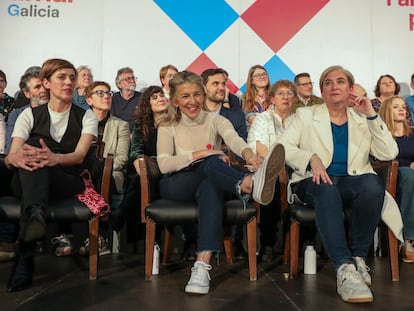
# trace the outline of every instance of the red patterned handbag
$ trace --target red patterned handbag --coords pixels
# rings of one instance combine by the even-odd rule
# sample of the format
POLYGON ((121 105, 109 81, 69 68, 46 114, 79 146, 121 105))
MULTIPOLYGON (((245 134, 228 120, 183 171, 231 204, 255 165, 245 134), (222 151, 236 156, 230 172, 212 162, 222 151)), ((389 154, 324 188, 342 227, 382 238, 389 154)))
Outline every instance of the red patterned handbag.
POLYGON ((84 182, 85 188, 83 192, 79 194, 75 195, 76 198, 87 206, 93 215, 97 216, 102 216, 109 212, 110 212, 110 207, 101 194, 97 193, 92 182, 91 176, 88 170, 84 169, 80 175, 84 182))

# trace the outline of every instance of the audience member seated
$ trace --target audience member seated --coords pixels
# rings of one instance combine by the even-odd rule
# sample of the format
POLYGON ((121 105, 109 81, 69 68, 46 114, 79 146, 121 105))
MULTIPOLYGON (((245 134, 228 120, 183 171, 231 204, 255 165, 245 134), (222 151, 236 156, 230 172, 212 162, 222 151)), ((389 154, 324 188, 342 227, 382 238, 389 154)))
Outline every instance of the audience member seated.
POLYGON ((50 93, 50 100, 48 104, 29 109, 25 109, 16 120, 10 152, 4 160, 7 167, 16 169, 12 181, 12 191, 22 200, 21 209, 20 231, 18 237, 18 245, 15 260, 7 286, 8 292, 15 292, 31 286, 34 272, 34 252, 35 242, 44 238, 46 234, 45 209, 51 196, 56 196, 60 197, 73 196, 84 191, 84 186, 80 174, 83 168, 83 161, 97 132, 98 121, 92 110, 85 111, 71 103, 76 81, 76 69, 70 62, 60 59, 50 59, 44 62, 39 78, 50 93))
MULTIPOLYGON (((266 157, 272 145, 277 142, 280 136, 290 125, 293 121, 295 116, 292 112, 292 108, 296 100, 297 93, 295 85, 291 82, 287 80, 279 80, 270 87, 268 95, 269 105, 272 105, 275 109, 266 111, 257 115, 250 128, 247 142, 251 149, 260 157, 266 157)), ((275 195, 274 199, 270 204, 261 206, 260 212, 261 218, 259 226, 260 230, 260 242, 261 248, 259 254, 259 258, 264 262, 270 262, 274 260, 274 250, 277 239, 277 227, 281 212, 280 199, 280 195, 275 195)), ((278 180, 275 185, 276 193, 279 194, 280 188, 278 180)))
POLYGON ((398 145, 399 151, 397 158, 399 165, 397 180, 397 200, 401 213, 403 224, 404 243, 401 248, 401 256, 404 262, 414 263, 414 249, 413 245, 414 241, 414 136, 412 130, 408 125, 406 120, 407 108, 406 104, 403 98, 398 96, 391 96, 383 101, 380 108, 380 115, 393 135, 398 145))
MULTIPOLYGON (((230 96, 227 87, 226 88, 228 73, 220 67, 215 69, 206 69, 201 75, 206 95, 206 110, 221 115, 230 121, 238 134, 245 142, 247 139, 247 128, 244 113, 241 111, 238 99, 235 95, 230 96), (225 99, 231 98, 233 100, 228 103, 228 107, 225 106, 225 99)), ((242 260, 247 258, 242 242, 244 234, 243 225, 233 226, 233 255, 236 260, 242 260)), ((186 238, 186 245, 190 241, 186 238)), ((194 242, 196 241, 196 237, 194 237, 194 242)))
POLYGON ((227 86, 229 80, 229 76, 228 72, 223 69, 225 76, 226 81, 225 96, 223 102, 223 106, 233 111, 237 111, 241 110, 241 106, 240 101, 238 96, 234 94, 232 94, 227 86))
POLYGON ((90 68, 86 66, 81 66, 77 68, 77 83, 72 100, 72 103, 86 110, 90 108, 86 101, 86 89, 93 81, 93 76, 90 68))
POLYGON ((259 65, 253 65, 249 70, 246 85, 246 89, 243 97, 242 104, 242 108, 246 116, 246 120, 249 126, 253 121, 257 113, 261 113, 269 108, 266 106, 266 98, 268 90, 270 86, 269 78, 268 74, 266 70, 263 66, 259 65))
POLYGON ((355 83, 353 88, 353 92, 358 95, 363 97, 367 97, 367 93, 365 89, 362 85, 355 83))
POLYGON ((156 157, 156 152, 157 130, 156 124, 160 117, 166 113, 168 108, 168 101, 161 87, 157 86, 150 86, 142 93, 135 115, 135 121, 132 133, 132 139, 129 157, 127 180, 123 200, 117 209, 112 210, 110 217, 110 222, 115 231, 121 230, 126 221, 127 225, 127 241, 131 243, 136 242, 142 237, 142 227, 140 218, 141 214, 141 209, 136 207, 141 204, 140 190, 139 167, 137 158, 141 155, 146 155, 152 157, 156 157))
POLYGON ((297 92, 298 96, 292 108, 292 112, 295 112, 297 108, 304 107, 308 107, 319 104, 323 104, 323 99, 314 95, 313 94, 313 86, 314 82, 312 82, 311 78, 309 73, 304 72, 296 75, 294 79, 297 88, 297 92))
POLYGON ((0 153, 5 153, 6 137, 6 125, 10 112, 15 109, 14 103, 15 103, 14 98, 9 96, 5 91, 7 84, 7 78, 5 73, 0 69, 0 153))
POLYGON ((392 160, 398 155, 398 146, 382 119, 377 115, 369 99, 355 94, 351 91, 355 80, 350 72, 340 66, 333 66, 326 69, 321 75, 319 85, 325 104, 318 105, 305 109, 297 109, 295 120, 280 137, 279 142, 283 144, 286 150, 286 164, 294 169, 290 182, 293 186, 291 190, 302 201, 314 207, 316 211, 316 223, 324 248, 336 271, 337 279, 337 292, 345 302, 373 302, 373 295, 369 287, 371 279, 366 263, 366 258, 379 222, 384 201, 385 187, 370 165, 369 156, 371 155, 380 160, 392 160), (349 232, 352 237, 352 243, 348 244, 343 215, 343 207, 345 203, 351 210, 349 232), (348 106, 349 97, 353 102, 353 107, 348 106))
POLYGON ((385 99, 394 95, 398 95, 400 90, 400 84, 396 82, 395 78, 388 74, 387 74, 380 76, 379 79, 378 78, 374 91, 376 97, 375 98, 371 100, 373 107, 376 112, 378 112, 382 103, 385 99))
POLYGON ((11 138, 15 123, 18 117, 22 112, 24 110, 29 107, 33 108, 47 103, 49 102, 49 92, 45 88, 39 78, 41 67, 36 67, 31 70, 26 72, 21 78, 19 84, 20 90, 25 97, 29 99, 29 104, 25 106, 16 109, 11 112, 8 118, 6 132, 6 154, 9 154, 12 139, 11 138))
POLYGON ((157 160, 160 170, 164 175, 160 182, 160 194, 162 198, 173 200, 196 201, 199 209, 197 252, 197 257, 191 272, 191 277, 185 288, 187 293, 205 294, 209 292, 210 272, 211 268, 210 262, 212 254, 220 251, 222 242, 221 233, 223 222, 223 204, 225 199, 235 195, 239 197, 244 203, 252 196, 258 203, 267 204, 273 200, 275 180, 284 164, 284 151, 282 145, 274 145, 269 152, 269 156, 262 163, 262 159, 257 157, 235 130, 229 121, 223 117, 203 110, 205 95, 201 78, 196 74, 184 71, 176 74, 170 81, 170 98, 171 104, 166 117, 160 120, 157 142, 157 160), (229 158, 221 151, 222 140, 236 154, 242 158, 257 171, 254 175, 247 174, 236 169, 229 165, 229 158))
POLYGON ((178 69, 174 66, 170 64, 169 65, 163 66, 160 70, 159 74, 160 80, 163 90, 164 94, 167 99, 169 99, 169 82, 172 78, 178 71, 178 69))
MULTIPOLYGON (((407 97, 406 96, 405 100, 409 109, 409 110, 414 123, 414 95, 412 95, 407 97)), ((414 74, 412 74, 411 77, 410 87, 414 90, 414 74)))
MULTIPOLYGON (((396 82, 395 78, 388 74, 380 76, 376 84, 374 91, 376 98, 372 99, 371 101, 375 111, 378 112, 382 103, 385 99, 394 95, 398 95, 400 91, 400 84, 396 82)), ((411 116, 411 112, 408 110, 407 119, 408 124, 410 127, 414 126, 413 120, 411 116)))
MULTIPOLYGON (((128 123, 110 114, 112 99, 112 92, 109 84, 102 81, 94 81, 85 90, 86 101, 97 117, 98 121, 98 133, 97 140, 92 143, 99 145, 102 141, 104 144, 103 157, 106 158, 108 154, 113 154, 113 168, 110 193, 115 193, 122 194, 124 189, 124 175, 128 159, 128 155, 130 144, 130 131, 128 123)), ((98 242, 99 255, 103 255, 111 253, 108 241, 108 228, 107 223, 103 223, 99 226, 100 232, 98 242)), ((79 251, 82 255, 89 256, 89 239, 87 238, 79 251)), ((96 172, 102 172, 102 167, 96 167, 96 171, 90 173, 96 176, 96 172)))
MULTIPOLYGON (((21 90, 19 90, 14 94, 15 102, 15 107, 16 109, 19 108, 29 105, 30 101, 24 94, 21 90)), ((42 67, 38 66, 32 66, 28 68, 27 68, 24 74, 33 72, 35 73, 40 71, 42 67)))
MULTIPOLYGON (((6 130, 6 154, 9 154, 11 143, 11 137, 17 117, 19 116, 22 111, 28 107, 32 107, 33 108, 45 104, 49 101, 49 93, 42 84, 39 76, 41 68, 36 66, 36 68, 26 72, 21 78, 19 84, 20 90, 24 96, 30 100, 30 104, 26 106, 13 110, 9 115, 6 130)), ((11 258, 14 253, 15 230, 15 225, 10 223, 0 223, 0 254, 4 255, 0 257, 0 261, 3 257, 6 260, 11 258)))
POLYGON ((138 106, 139 98, 141 93, 135 90, 137 77, 136 78, 132 69, 128 67, 125 67, 118 70, 115 81, 118 88, 119 92, 114 93, 112 99, 111 114, 129 123, 130 129, 132 131, 134 124, 135 119, 134 114, 138 106))

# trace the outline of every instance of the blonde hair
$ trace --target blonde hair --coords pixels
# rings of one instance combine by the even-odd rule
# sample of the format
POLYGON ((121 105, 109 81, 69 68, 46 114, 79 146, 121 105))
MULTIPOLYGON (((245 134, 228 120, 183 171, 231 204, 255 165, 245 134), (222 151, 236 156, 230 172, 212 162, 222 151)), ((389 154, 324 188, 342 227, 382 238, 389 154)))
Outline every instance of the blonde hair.
MULTIPOLYGON (((177 91, 178 87, 184 84, 194 84, 198 85, 201 91, 204 95, 204 88, 201 77, 194 73, 189 71, 182 71, 175 74, 173 78, 169 81, 170 91, 170 104, 168 108, 167 114, 159 119, 157 123, 157 127, 160 126, 167 126, 175 124, 180 121, 182 116, 179 108, 174 106, 173 103, 177 100, 176 95, 177 97, 177 91)), ((204 102, 203 109, 206 110, 204 102)))
MULTIPOLYGON (((382 119, 386 124, 391 133, 393 134, 395 125, 393 115, 393 109, 392 105, 394 100, 396 99, 400 99, 404 102, 405 102, 403 98, 395 95, 388 98, 383 101, 380 107, 379 114, 382 119)), ((404 119, 403 124, 404 134, 403 132, 404 136, 408 136, 410 135, 412 131, 410 127, 409 128, 408 123, 406 119, 404 119)))

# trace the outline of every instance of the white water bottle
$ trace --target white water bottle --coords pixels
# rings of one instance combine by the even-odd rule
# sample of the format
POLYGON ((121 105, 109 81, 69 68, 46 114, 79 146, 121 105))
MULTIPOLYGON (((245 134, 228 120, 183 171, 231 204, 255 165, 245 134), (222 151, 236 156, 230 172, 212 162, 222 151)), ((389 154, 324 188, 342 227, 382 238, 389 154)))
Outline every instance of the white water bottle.
POLYGON ((152 275, 158 275, 159 273, 159 268, 160 252, 160 248, 158 244, 156 242, 154 246, 153 258, 152 275))
POLYGON ((317 258, 315 249, 314 249, 313 245, 307 245, 304 254, 304 273, 307 274, 316 274, 317 266, 316 258, 317 258))

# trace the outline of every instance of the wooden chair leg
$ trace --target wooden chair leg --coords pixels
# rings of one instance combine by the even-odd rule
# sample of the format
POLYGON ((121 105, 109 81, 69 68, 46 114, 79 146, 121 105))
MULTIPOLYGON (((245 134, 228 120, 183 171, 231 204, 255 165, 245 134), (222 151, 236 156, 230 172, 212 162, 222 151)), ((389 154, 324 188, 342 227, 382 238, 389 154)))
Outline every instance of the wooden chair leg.
POLYGON ((250 281, 256 281, 257 279, 257 258, 256 254, 257 248, 257 220, 255 217, 254 219, 250 221, 247 225, 247 243, 248 253, 249 271, 249 275, 250 281))
POLYGON ((98 239, 99 221, 99 217, 93 217, 89 222, 89 279, 92 280, 96 280, 97 276, 98 253, 98 239))
POLYGON ((290 245, 290 234, 288 231, 285 235, 284 249, 282 262, 285 264, 289 263, 290 245))
POLYGON ((164 236, 164 252, 163 256, 162 263, 165 264, 168 262, 171 252, 172 248, 174 233, 167 227, 169 226, 164 226, 165 233, 164 236))
POLYGON ((300 224, 292 219, 290 227, 290 271, 289 271, 291 279, 296 278, 298 274, 298 266, 299 246, 300 224))
POLYGON ((224 249, 225 251, 226 259, 228 264, 232 264, 234 263, 234 259, 232 245, 232 226, 228 225, 225 225, 223 228, 224 249))
POLYGON ((154 249, 155 237, 155 224, 151 220, 147 219, 146 226, 146 231, 145 252, 145 280, 151 280, 152 278, 153 253, 154 249))
POLYGON ((388 228, 388 239, 389 249, 390 265, 391 271, 392 281, 399 281, 399 269, 398 248, 398 241, 392 231, 388 228))

